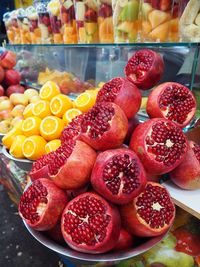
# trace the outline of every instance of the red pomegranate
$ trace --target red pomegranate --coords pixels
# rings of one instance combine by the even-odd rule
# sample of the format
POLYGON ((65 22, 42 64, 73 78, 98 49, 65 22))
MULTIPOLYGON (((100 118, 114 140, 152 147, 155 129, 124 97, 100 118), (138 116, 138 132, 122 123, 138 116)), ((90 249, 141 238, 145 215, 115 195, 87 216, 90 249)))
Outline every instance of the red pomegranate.
POLYGON ((61 221, 59 221, 55 226, 46 232, 47 236, 49 237, 56 242, 60 244, 66 243, 65 242, 61 231, 61 221))
POLYGON ((186 156, 182 162, 170 173, 170 177, 175 184, 184 189, 200 189, 200 145, 199 145, 192 141, 189 141, 189 149, 186 154, 186 156))
POLYGON ((131 202, 121 207, 120 211, 123 225, 133 234, 137 236, 145 237, 156 236, 160 235, 164 233, 169 229, 173 222, 175 217, 175 207, 166 188, 159 184, 154 182, 147 182, 144 190, 131 202))
POLYGON ((102 88, 100 89, 98 93, 96 102, 112 102, 119 106, 124 112, 128 119, 132 118, 138 111, 140 107, 141 103, 141 94, 137 87, 131 82, 127 79, 126 78, 116 77, 104 84, 102 88))
POLYGON ((4 83, 8 86, 12 85, 16 85, 20 83, 21 79, 21 76, 19 72, 15 70, 11 69, 5 71, 4 83))
POLYGON ((139 119, 136 117, 134 117, 128 120, 128 129, 124 142, 125 144, 129 145, 131 137, 133 133, 133 132, 135 129, 140 123, 139 119))
POLYGON ((80 195, 80 194, 84 193, 88 191, 89 186, 87 183, 87 185, 81 188, 73 190, 66 190, 67 195, 69 200, 70 200, 80 195))
POLYGON ((177 125, 170 121, 165 119, 159 119, 151 119, 137 126, 131 138, 130 144, 130 148, 133 149, 140 159, 143 165, 149 174, 158 174, 156 175, 167 173, 174 169, 182 162, 185 156, 188 149, 188 143, 186 137, 182 131, 177 125))
POLYGON ((120 107, 113 103, 105 102, 101 102, 103 103, 98 103, 91 109, 85 114, 83 120, 81 124, 81 139, 92 147, 97 150, 104 150, 109 149, 116 148, 122 145, 128 129, 128 121, 123 111, 120 107))
POLYGON ((151 88, 157 84, 160 80, 164 72, 164 63, 162 58, 159 53, 156 53, 156 52, 149 49, 142 49, 137 51, 133 54, 133 55, 129 60, 125 68, 125 73, 128 79, 135 84, 138 88, 142 90, 146 90, 151 88))
POLYGON ((0 83, 3 81, 5 74, 4 70, 1 66, 0 64, 0 83))
POLYGON ((119 251, 131 248, 133 245, 133 238, 131 234, 124 229, 122 228, 121 227, 120 234, 117 244, 114 248, 115 251, 119 251))
POLYGON ((92 173, 91 178, 91 182, 94 189, 100 194, 107 199, 112 202, 120 205, 125 204, 129 202, 140 193, 146 183, 146 175, 143 167, 138 157, 132 150, 124 148, 120 148, 118 149, 108 150, 100 153, 97 157, 92 173))
POLYGON ((23 94, 25 90, 26 89, 22 86, 18 84, 14 85, 12 85, 7 88, 6 90, 6 94, 8 97, 12 94, 15 93, 19 93, 23 94))
POLYGON ((28 225, 34 229, 40 231, 45 231, 50 229, 54 227, 57 223, 60 218, 63 211, 66 205, 67 201, 67 196, 65 192, 59 188, 51 181, 47 179, 43 178, 33 182, 23 194, 20 199, 19 208, 19 213, 23 220, 25 220, 28 225))
POLYGON ((2 67, 8 69, 12 69, 16 64, 16 54, 11 51, 5 51, 0 57, 0 63, 2 67))
POLYGON ((5 90, 4 92, 4 88, 0 85, 0 97, 3 96, 4 96, 5 90))
POLYGON ((105 199, 96 194, 91 192, 86 193, 82 194, 70 201, 67 205, 62 215, 61 224, 61 228, 63 236, 66 242, 69 246, 75 250, 82 252, 94 254, 103 253, 113 249, 116 245, 119 238, 121 223, 120 216, 117 208, 108 203, 105 199))
POLYGON ((178 83, 171 82, 167 82, 159 85, 151 92, 148 98, 146 110, 150 118, 165 118, 172 121, 180 127, 184 127, 190 123, 194 116, 196 112, 196 101, 194 96, 192 92, 186 87, 178 83))

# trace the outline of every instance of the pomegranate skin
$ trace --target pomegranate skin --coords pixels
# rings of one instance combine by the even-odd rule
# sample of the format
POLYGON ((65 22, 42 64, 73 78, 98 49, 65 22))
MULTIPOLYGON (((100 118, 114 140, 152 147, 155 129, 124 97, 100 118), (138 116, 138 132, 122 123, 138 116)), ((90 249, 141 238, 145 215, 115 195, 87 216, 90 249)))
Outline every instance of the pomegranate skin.
POLYGON ((5 74, 4 81, 7 86, 14 85, 15 85, 19 84, 21 80, 21 76, 19 72, 15 70, 11 69, 9 69, 5 71, 5 74))
POLYGON ((163 118, 168 119, 172 121, 177 125, 182 128, 189 124, 193 118, 196 112, 196 101, 194 96, 192 92, 186 87, 178 83, 171 82, 167 82, 157 86, 150 94, 148 98, 146 110, 150 118, 163 118), (189 112, 184 110, 183 111, 183 106, 187 105, 187 104, 191 106, 189 112), (167 99, 170 94, 170 101, 168 98, 168 104, 166 104, 167 99), (185 116, 183 115, 185 111, 185 116), (159 106, 162 105, 162 107, 159 106))
POLYGON ((6 51, 1 55, 0 59, 0 63, 2 67, 8 69, 12 69, 16 64, 16 54, 15 54, 11 51, 6 51))
POLYGON ((143 49, 136 51, 130 59, 125 67, 125 74, 129 80, 135 84, 139 89, 143 90, 147 90, 151 88, 157 84, 160 80, 164 72, 164 62, 162 58, 159 53, 154 52, 153 50, 147 49, 143 49))
POLYGON ((147 182, 146 186, 143 192, 138 196, 131 202, 125 205, 121 206, 120 211, 123 226, 131 233, 136 236, 145 237, 157 236, 165 233, 169 229, 173 222, 175 217, 175 208, 173 203, 167 190, 161 185, 157 183, 153 182, 147 182), (159 210, 160 207, 165 208, 165 209, 159 219, 163 221, 160 223, 158 229, 155 221, 155 227, 153 227, 149 224, 150 222, 155 220, 154 216, 158 216, 160 215, 152 212, 159 210), (160 193, 156 195, 151 191, 147 189, 150 186, 160 188, 160 193), (171 213, 169 218, 166 222, 165 215, 163 215, 167 213, 171 213), (143 208, 143 213, 144 215, 143 219, 138 210, 143 208), (147 207, 147 203, 153 198, 156 202, 152 201, 147 207), (144 202, 143 195, 146 192, 146 202, 144 202), (144 217, 148 215, 149 223, 145 220, 144 217), (140 201, 140 206, 139 204, 140 201), (155 204, 155 209, 154 207, 155 204), (151 211, 150 209, 151 206, 151 211))
POLYGON ((31 171, 29 174, 30 177, 32 182, 41 178, 49 178, 49 173, 48 175, 49 170, 48 165, 43 167, 39 170, 37 171, 31 171))
POLYGON ((59 221, 54 227, 46 232, 47 235, 53 240, 60 244, 61 244, 65 243, 64 239, 62 235, 61 228, 61 222, 59 221))
POLYGON ((180 128, 172 122, 165 119, 159 118, 154 118, 147 121, 137 126, 132 135, 129 147, 137 154, 141 161, 145 169, 149 174, 158 175, 167 173, 171 171, 177 167, 183 160, 185 156, 188 149, 188 142, 186 137, 180 128), (157 150, 153 154, 152 149, 153 145, 155 147, 158 145, 162 147, 163 146, 166 152, 164 156, 158 153, 157 150), (154 134, 153 144, 154 145, 147 144, 147 137, 152 141, 152 135, 154 134), (164 145, 163 140, 159 143, 155 141, 159 137, 164 139, 164 145), (168 156, 169 161, 165 165, 164 161, 168 156), (161 157, 162 160, 158 161, 157 156, 161 157), (181 140, 180 141, 176 138, 177 134, 181 140), (172 156, 173 153, 174 160, 170 161, 172 156), (179 153, 179 158, 175 155, 179 153), (156 130, 151 130, 156 127, 156 130), (171 135, 170 138, 166 136, 171 135))
POLYGON ((122 228, 121 227, 120 234, 117 244, 114 249, 115 251, 119 251, 128 249, 132 247, 133 245, 133 238, 131 234, 124 229, 122 228))
MULTIPOLYGON (((113 103, 103 102, 105 103, 97 103, 92 109, 88 112, 92 112, 96 107, 95 106, 102 107, 113 107, 115 112, 114 115, 109 123, 110 124, 110 128, 106 131, 99 137, 99 136, 94 138, 90 136, 88 132, 88 128, 87 127, 87 131, 81 133, 81 140, 82 140, 89 145, 94 148, 94 149, 103 151, 109 149, 117 148, 121 146, 124 140, 127 133, 128 127, 128 122, 127 118, 122 109, 115 104, 113 103)), ((99 121, 98 125, 102 124, 99 121)), ((87 113, 86 116, 87 118, 87 113)))
POLYGON ((186 156, 182 162, 171 172, 170 173, 170 177, 173 182, 178 186, 183 189, 193 190, 198 189, 200 189, 200 162, 195 154, 194 149, 195 145, 198 149, 198 153, 199 157, 200 160, 200 145, 195 144, 193 141, 189 141, 189 149, 187 152, 186 156))
POLYGON ((23 220, 25 220, 28 225, 34 229, 40 231, 46 231, 54 227, 57 223, 60 218, 63 211, 67 203, 67 196, 65 192, 59 188, 51 181, 48 179, 42 178, 33 182, 29 187, 23 194, 20 199, 19 208, 19 213, 23 220), (26 217, 30 214, 39 214, 39 220, 35 221, 31 221, 31 219, 26 217), (33 201, 36 201, 37 206, 39 212, 33 212, 33 201), (37 203, 38 199, 36 197, 40 196, 39 204, 37 203), (34 194, 30 194, 33 190, 34 194), (38 207, 40 205, 42 207, 38 207))
POLYGON ((131 82, 128 79, 120 77, 116 77, 105 83, 98 93, 96 102, 112 102, 119 106, 124 112, 128 119, 132 118, 138 111, 140 107, 142 98, 141 99, 141 94, 138 88, 131 82), (113 91, 118 90, 118 93, 113 91))
MULTIPOLYGON (((144 169, 138 157, 132 150, 124 148, 120 148, 118 149, 108 150, 100 153, 98 156, 92 171, 91 179, 91 183, 94 189, 101 195, 105 198, 113 203, 120 205, 125 204, 129 202, 141 192, 146 183, 146 174, 144 169), (104 171, 106 171, 106 167, 112 163, 113 163, 114 158, 125 155, 128 155, 131 160, 134 160, 134 166, 136 163, 138 168, 137 170, 133 167, 134 170, 138 172, 137 181, 134 173, 130 176, 134 178, 134 184, 136 183, 138 184, 131 192, 127 193, 127 187, 131 188, 127 182, 129 176, 124 170, 119 173, 112 179, 112 183, 114 183, 114 178, 117 186, 118 179, 122 173, 127 177, 124 179, 120 177, 120 187, 118 193, 120 194, 115 194, 109 189, 107 185, 111 184, 109 178, 106 182, 104 175, 104 171), (122 189, 126 192, 119 192, 123 190, 122 189)), ((116 163, 113 167, 113 170, 116 166, 116 163)), ((127 171, 128 166, 124 169, 127 171)), ((129 161, 128 165, 132 163, 129 161)), ((129 181, 130 183, 130 178, 129 181)))
POLYGON ((1 66, 0 64, 0 84, 3 80, 5 75, 4 70, 1 66))
POLYGON ((56 175, 49 175, 52 181, 58 186, 63 189, 70 190, 79 189, 83 187, 89 182, 92 169, 96 159, 96 153, 90 146, 85 143, 81 141, 77 140, 74 148, 71 154, 65 163, 60 169, 56 175))
POLYGON ((133 133, 133 132, 135 129, 140 123, 138 118, 136 117, 134 117, 128 120, 128 129, 127 134, 125 138, 124 143, 127 145, 129 145, 131 137, 133 133))
MULTIPOLYGON (((80 195, 69 202, 63 212, 61 220, 61 230, 64 238, 66 242, 69 246, 75 250, 86 253, 95 254, 104 253, 114 248, 116 245, 119 238, 121 226, 121 222, 120 215, 118 209, 109 203, 104 199, 100 196, 92 192, 88 192, 80 195), (98 201, 103 204, 103 209, 110 219, 106 227, 106 231, 105 236, 102 240, 97 242, 94 244, 90 245, 85 242, 82 242, 79 244, 73 240, 71 236, 66 230, 66 223, 65 218, 71 211, 76 214, 71 214, 71 218, 69 223, 67 227, 69 228, 74 221, 74 216, 79 220, 77 223, 77 230, 78 238, 83 237, 87 238, 86 234, 89 235, 90 227, 87 221, 85 223, 85 227, 88 231, 85 233, 81 228, 81 223, 84 223, 80 221, 89 217, 91 225, 95 226, 95 217, 100 217, 101 222, 104 215, 100 213, 104 211, 98 209, 97 205, 89 205, 88 208, 84 202, 76 203, 82 199, 91 201, 91 199, 98 201), (75 213, 73 210, 73 206, 75 202, 77 210, 75 213), (78 210, 79 204, 83 205, 81 211, 78 210), (78 211, 81 214, 81 217, 77 216, 78 211), (97 214, 99 210, 100 214, 97 214), (92 224, 92 218, 94 221, 92 224), (94 211, 95 207, 97 209, 94 211)), ((105 227, 105 220, 104 225, 98 224, 102 226, 100 234, 101 234, 105 227)))

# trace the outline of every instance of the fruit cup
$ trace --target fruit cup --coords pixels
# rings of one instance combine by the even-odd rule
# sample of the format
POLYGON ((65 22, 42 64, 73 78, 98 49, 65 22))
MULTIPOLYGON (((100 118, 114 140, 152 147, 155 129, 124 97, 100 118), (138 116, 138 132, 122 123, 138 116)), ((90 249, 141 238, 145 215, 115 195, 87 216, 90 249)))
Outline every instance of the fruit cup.
POLYGON ((13 44, 21 44, 20 31, 17 19, 17 16, 18 10, 15 10, 11 12, 11 24, 12 30, 14 33, 14 40, 13 44))
POLYGON ((77 42, 77 32, 76 27, 75 12, 74 5, 72 0, 60 0, 61 6, 61 18, 62 24, 63 40, 65 44, 76 44, 77 42))
POLYGON ((61 6, 59 0, 52 0, 48 3, 47 8, 47 9, 49 13, 51 25, 52 30, 53 34, 53 39, 55 44, 61 44, 63 43, 62 28, 61 20, 60 9, 61 6))
POLYGON ((114 34, 113 25, 112 0, 100 0, 100 3, 98 9, 98 19, 99 35, 99 39, 100 43, 114 43, 114 34))
POLYGON ((4 14, 3 17, 3 21, 5 25, 7 36, 9 43, 12 44, 14 43, 14 40, 15 34, 12 27, 11 14, 12 13, 8 12, 4 14))
POLYGON ((99 40, 98 35, 98 27, 97 18, 98 8, 97 1, 95 0, 85 0, 84 2, 79 0, 75 0, 75 11, 76 19, 78 34, 78 39, 79 43, 98 43, 99 40))
POLYGON ((17 18, 17 20, 20 32, 21 44, 31 44, 31 39, 29 29, 29 23, 28 19, 26 15, 26 11, 25 10, 21 8, 22 9, 18 9, 17 18))
POLYGON ((138 37, 139 23, 139 11, 140 1, 138 0, 129 0, 131 1, 125 0, 127 1, 121 0, 112 0, 113 16, 114 32, 114 36, 115 42, 120 43, 129 43, 136 42, 138 37))
POLYGON ((41 33, 40 29, 38 25, 38 15, 35 8, 32 6, 31 6, 26 9, 26 13, 29 21, 29 28, 31 40, 32 45, 33 44, 40 44, 41 42, 41 33))

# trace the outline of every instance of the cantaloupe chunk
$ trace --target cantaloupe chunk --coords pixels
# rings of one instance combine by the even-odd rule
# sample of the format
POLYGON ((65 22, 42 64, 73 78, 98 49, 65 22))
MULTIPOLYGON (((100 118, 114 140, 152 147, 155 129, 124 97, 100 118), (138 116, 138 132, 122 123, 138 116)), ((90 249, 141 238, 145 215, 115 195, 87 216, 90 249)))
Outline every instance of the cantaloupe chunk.
POLYGON ((173 32, 178 32, 179 28, 179 19, 177 18, 175 19, 170 20, 170 31, 173 32))
POLYGON ((154 29, 158 26, 167 21, 170 20, 170 14, 167 13, 159 10, 154 10, 150 12, 148 18, 150 22, 153 29, 154 29))
POLYGON ((82 27, 81 28, 80 27, 78 31, 79 39, 80 44, 81 43, 85 43, 86 41, 86 34, 85 29, 86 28, 82 27))
POLYGON ((149 33, 149 37, 154 40, 156 41, 160 41, 162 42, 167 41, 169 32, 169 28, 170 24, 169 22, 166 22, 162 24, 155 28, 153 31, 149 33))
POLYGON ((54 41, 55 44, 59 44, 63 43, 63 39, 61 34, 60 33, 56 33, 53 35, 54 41))
POLYGON ((148 35, 148 34, 152 29, 150 22, 146 21, 142 21, 142 33, 144 36, 148 35))

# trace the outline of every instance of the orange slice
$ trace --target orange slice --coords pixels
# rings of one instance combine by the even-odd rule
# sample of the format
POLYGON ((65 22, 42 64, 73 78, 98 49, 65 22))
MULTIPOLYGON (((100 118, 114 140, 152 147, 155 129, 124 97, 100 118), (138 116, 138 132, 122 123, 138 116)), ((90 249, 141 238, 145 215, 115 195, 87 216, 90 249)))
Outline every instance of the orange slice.
POLYGON ((89 92, 85 92, 81 94, 75 99, 74 103, 76 108, 77 108, 81 111, 83 112, 87 112, 89 109, 93 107, 95 103, 95 99, 92 94, 88 93, 89 92))
POLYGON ((64 121, 66 125, 72 121, 72 119, 73 119, 77 116, 83 113, 78 109, 76 108, 72 108, 68 110, 64 113, 63 117, 63 121, 64 121))
POLYGON ((52 140, 47 143, 45 147, 45 150, 47 154, 53 151, 55 151, 59 146, 60 148, 61 143, 60 139, 54 139, 56 140, 52 140))
POLYGON ((58 95, 52 98, 51 102, 50 103, 50 107, 52 114, 58 117, 62 117, 63 115, 66 111, 67 110, 71 108, 72 108, 73 105, 71 100, 68 96, 61 94, 58 95))
POLYGON ((47 140, 48 141, 54 140, 59 138, 64 127, 64 123, 63 120, 55 116, 49 116, 45 118, 44 118, 41 123, 40 126, 40 132, 41 136, 47 140))
POLYGON ((5 147, 9 149, 10 149, 11 146, 17 135, 21 135, 22 133, 22 131, 20 127, 13 127, 13 129, 12 129, 2 138, 2 142, 5 147))
POLYGON ((25 139, 25 140, 22 146, 23 156, 31 160, 36 160, 41 157, 41 156, 45 154, 45 148, 46 142, 44 138, 40 136, 36 135, 34 135, 25 139))
POLYGON ((22 123, 22 131, 25 136, 39 135, 40 133, 40 127, 41 119, 37 117, 33 116, 34 117, 29 117, 25 119, 22 123))
POLYGON ((23 116, 25 119, 29 117, 33 116, 33 108, 34 104, 33 103, 29 103, 31 104, 28 104, 25 108, 23 112, 23 116))
POLYGON ((12 143, 11 147, 10 148, 9 152, 13 157, 18 158, 24 158, 23 152, 22 149, 23 144, 27 137, 23 135, 17 135, 12 143))
POLYGON ((55 82, 51 81, 49 81, 45 83, 40 90, 39 95, 42 100, 46 100, 49 101, 55 96, 61 93, 60 92, 58 85, 55 82))
POLYGON ((51 115, 50 105, 48 101, 44 100, 40 100, 34 104, 32 111, 33 115, 38 117, 42 119, 45 117, 49 116, 50 115, 51 115))

